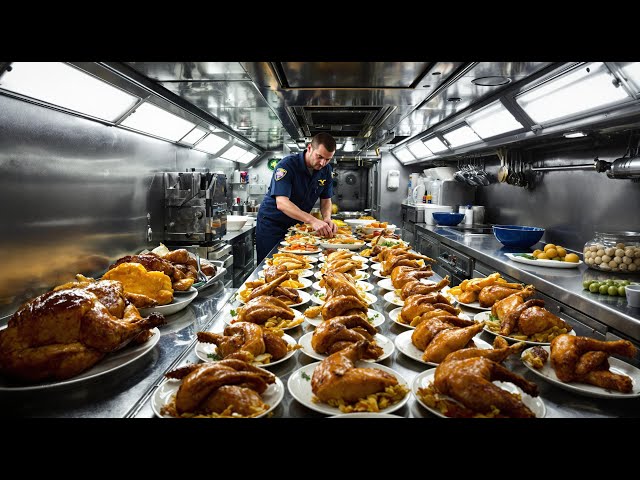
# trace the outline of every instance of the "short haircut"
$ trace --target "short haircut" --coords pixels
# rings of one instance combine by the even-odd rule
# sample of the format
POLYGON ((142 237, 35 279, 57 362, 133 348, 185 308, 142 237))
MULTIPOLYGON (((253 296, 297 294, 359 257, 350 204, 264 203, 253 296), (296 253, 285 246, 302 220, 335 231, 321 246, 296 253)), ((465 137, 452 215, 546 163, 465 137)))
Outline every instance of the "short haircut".
POLYGON ((324 132, 320 132, 313 136, 311 142, 312 148, 317 149, 321 144, 330 152, 335 152, 336 148, 336 142, 332 135, 328 133, 324 132))

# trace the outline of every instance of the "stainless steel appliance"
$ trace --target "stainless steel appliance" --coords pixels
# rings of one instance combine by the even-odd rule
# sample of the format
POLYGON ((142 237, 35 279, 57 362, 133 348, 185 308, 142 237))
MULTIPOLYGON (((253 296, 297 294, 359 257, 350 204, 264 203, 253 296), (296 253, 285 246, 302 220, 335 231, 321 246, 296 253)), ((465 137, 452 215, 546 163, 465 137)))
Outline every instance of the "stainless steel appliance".
POLYGON ((464 280, 471 278, 473 273, 475 260, 471 257, 460 252, 441 242, 439 246, 439 254, 437 258, 438 263, 433 266, 433 270, 441 276, 449 275, 452 287, 458 285, 464 280))
POLYGON ((369 206, 369 183, 368 181, 370 165, 364 166, 343 162, 335 165, 333 172, 333 194, 332 201, 338 204, 340 210, 347 211, 362 211, 369 206))
POLYGON ((170 245, 190 245, 195 244, 208 245, 225 235, 227 222, 227 206, 226 202, 227 188, 226 175, 218 173, 212 173, 207 170, 199 173, 193 170, 184 172, 164 172, 164 178, 165 222, 164 227, 164 241, 170 245))

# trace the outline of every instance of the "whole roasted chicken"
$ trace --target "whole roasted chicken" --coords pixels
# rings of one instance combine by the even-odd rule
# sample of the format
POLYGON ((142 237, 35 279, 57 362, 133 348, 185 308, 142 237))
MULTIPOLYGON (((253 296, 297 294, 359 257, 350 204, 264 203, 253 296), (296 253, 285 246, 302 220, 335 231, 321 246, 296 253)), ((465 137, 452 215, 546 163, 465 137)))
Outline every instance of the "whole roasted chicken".
POLYGON ((398 381, 395 376, 381 370, 373 368, 356 368, 355 363, 363 357, 368 347, 368 341, 362 340, 332 354, 320 363, 314 370, 311 381, 312 392, 320 400, 326 403, 332 400, 342 400, 346 402, 355 402, 371 394, 384 391, 386 387, 398 385, 398 381))
POLYGON ((61 380, 73 377, 92 367, 107 354, 121 348, 138 337, 142 340, 149 338, 147 330, 165 323, 164 316, 155 313, 145 318, 141 317, 137 308, 126 301, 122 285, 118 281, 104 280, 89 283, 84 287, 74 287, 45 293, 22 306, 9 320, 8 327, 0 332, 0 373, 16 379, 32 382, 50 379, 61 380))
POLYGON ((223 358, 234 358, 249 362, 253 362, 265 354, 270 355, 270 360, 276 361, 286 356, 288 352, 288 344, 280 335, 268 329, 264 329, 259 325, 249 322, 237 322, 226 327, 222 334, 210 332, 197 332, 198 341, 202 343, 211 343, 216 345, 219 356, 223 358))
POLYGON ((243 322, 249 322, 259 324, 263 324, 271 318, 276 317, 286 320, 290 320, 294 319, 295 315, 294 311, 290 308, 280 299, 268 296, 260 296, 250 300, 242 307, 238 308, 238 321, 243 322))
POLYGON ((262 400, 261 394, 265 392, 269 385, 275 383, 276 376, 267 371, 253 366, 239 359, 226 359, 219 362, 211 363, 191 364, 169 372, 165 376, 172 379, 181 379, 182 381, 175 398, 175 414, 180 415, 187 413, 195 415, 199 414, 206 415, 214 413, 230 416, 234 414, 245 416, 254 416, 263 412, 270 408, 262 400))
POLYGON ((452 397, 473 413, 492 414, 497 407, 500 416, 520 418, 534 418, 535 414, 516 396, 492 383, 494 380, 510 382, 518 386, 526 393, 532 396, 538 396, 538 389, 537 385, 510 371, 499 363, 512 354, 519 352, 524 344, 520 343, 509 347, 494 349, 480 349, 474 348, 458 350, 450 354, 436 367, 433 386, 437 392, 452 397))
POLYGON ((362 357, 366 359, 376 359, 383 354, 383 349, 376 344, 374 339, 377 329, 359 315, 337 316, 324 322, 323 322, 314 330, 311 341, 312 348, 317 352, 323 354, 332 354, 358 341, 367 340, 369 343, 362 357))
POLYGON ((411 281, 418 280, 432 276, 434 273, 431 269, 431 264, 418 268, 406 266, 398 266, 393 269, 391 275, 391 280, 394 288, 399 289, 403 287, 407 283, 411 281))
POLYGON ((632 358, 637 354, 637 348, 630 342, 626 340, 608 341, 602 341, 586 337, 563 334, 552 339, 550 347, 551 353, 551 364, 558 378, 564 382, 581 382, 629 394, 633 388, 633 382, 629 376, 622 374, 617 374, 609 370, 610 366, 608 360, 611 353, 632 358))
POLYGON ((405 300, 414 295, 423 295, 439 291, 450 284, 449 277, 448 275, 439 282, 434 284, 425 284, 417 280, 409 281, 402 287, 400 297, 405 300))

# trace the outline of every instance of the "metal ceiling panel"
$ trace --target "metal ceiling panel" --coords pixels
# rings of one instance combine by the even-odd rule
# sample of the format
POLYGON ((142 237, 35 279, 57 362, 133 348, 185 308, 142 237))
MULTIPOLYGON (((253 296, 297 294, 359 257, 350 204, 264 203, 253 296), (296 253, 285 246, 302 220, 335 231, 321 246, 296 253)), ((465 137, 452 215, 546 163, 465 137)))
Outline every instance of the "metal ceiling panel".
POLYGON ((173 81, 212 80, 250 80, 249 76, 239 62, 125 62, 130 66, 142 74, 152 79, 160 82, 173 81))

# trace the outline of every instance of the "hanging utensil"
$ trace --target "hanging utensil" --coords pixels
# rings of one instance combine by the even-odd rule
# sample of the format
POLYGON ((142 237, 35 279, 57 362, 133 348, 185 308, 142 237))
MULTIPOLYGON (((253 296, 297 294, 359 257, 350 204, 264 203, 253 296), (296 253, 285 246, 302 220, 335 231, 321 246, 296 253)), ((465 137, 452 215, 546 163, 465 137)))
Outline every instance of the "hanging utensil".
POLYGON ((507 150, 502 147, 497 150, 497 154, 500 159, 501 165, 498 171, 497 178, 500 183, 505 183, 509 172, 506 164, 507 154, 507 150))

